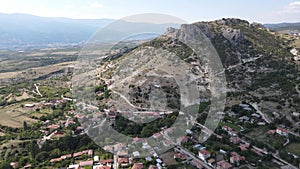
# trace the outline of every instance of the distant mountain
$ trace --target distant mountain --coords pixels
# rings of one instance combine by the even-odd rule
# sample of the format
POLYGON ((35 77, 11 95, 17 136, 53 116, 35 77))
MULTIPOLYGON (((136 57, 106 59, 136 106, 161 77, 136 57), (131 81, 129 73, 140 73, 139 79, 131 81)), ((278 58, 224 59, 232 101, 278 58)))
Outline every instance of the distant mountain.
MULTIPOLYGON (((25 14, 6 14, 0 13, 0 49, 12 49, 45 47, 46 46, 79 44, 84 42, 90 38, 96 31, 111 23, 114 23, 109 27, 107 28, 106 33, 103 30, 101 36, 101 41, 114 40, 129 33, 134 34, 140 30, 155 30, 156 32, 161 34, 165 32, 167 27, 178 27, 178 24, 161 24, 141 23, 137 23, 122 21, 116 22, 112 19, 80 19, 60 18, 42 17, 25 14), (122 32, 113 32, 112 28, 116 26, 122 28, 122 32)), ((146 35, 145 38, 149 36, 150 35, 146 35)))
POLYGON ((264 24, 265 27, 275 31, 285 31, 289 30, 291 31, 296 30, 300 31, 300 22, 296 23, 287 23, 271 24, 264 24))
POLYGON ((36 46, 40 46, 52 44, 63 44, 78 43, 84 41, 93 33, 98 29, 112 22, 112 19, 98 19, 92 20, 78 19, 58 18, 54 18, 40 17, 31 15, 23 14, 6 14, 0 13, 0 48, 12 48, 17 47, 36 46))

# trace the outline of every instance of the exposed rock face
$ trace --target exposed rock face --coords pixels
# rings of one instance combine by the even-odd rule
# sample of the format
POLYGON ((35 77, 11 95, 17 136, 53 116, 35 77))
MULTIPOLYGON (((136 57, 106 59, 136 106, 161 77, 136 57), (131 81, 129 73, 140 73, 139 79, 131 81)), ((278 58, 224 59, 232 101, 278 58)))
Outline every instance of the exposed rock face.
POLYGON ((222 34, 224 38, 225 38, 232 43, 235 44, 243 42, 245 39, 244 40, 244 35, 242 34, 240 30, 229 28, 231 27, 226 27, 228 28, 223 28, 222 30, 222 34))

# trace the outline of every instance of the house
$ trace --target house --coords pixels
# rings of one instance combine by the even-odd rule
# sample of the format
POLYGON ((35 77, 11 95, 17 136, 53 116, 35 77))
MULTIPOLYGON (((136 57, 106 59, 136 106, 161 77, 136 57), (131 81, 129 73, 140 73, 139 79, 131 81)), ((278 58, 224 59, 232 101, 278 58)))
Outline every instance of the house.
POLYGON ((141 154, 137 151, 133 152, 133 154, 134 157, 139 157, 140 155, 141 154))
POLYGON ((260 118, 260 115, 256 113, 252 113, 254 114, 251 114, 251 116, 256 118, 260 118))
POLYGON ((158 169, 158 167, 154 165, 150 165, 148 169, 158 169))
POLYGON ((93 160, 94 158, 94 162, 99 162, 99 156, 94 156, 93 160))
POLYGON ((93 169, 111 169, 113 167, 109 166, 93 166, 93 169))
POLYGON ((289 132, 288 130, 281 128, 277 128, 276 131, 276 133, 282 136, 283 136, 287 137, 289 132))
POLYGON ((163 140, 163 145, 167 147, 171 146, 173 144, 171 140, 165 140, 164 142, 163 140))
POLYGON ((60 158, 53 158, 55 159, 51 159, 50 162, 52 163, 62 161, 62 159, 60 158))
POLYGON ((226 154, 227 152, 225 150, 221 149, 218 151, 223 154, 226 154))
POLYGON ((143 169, 144 166, 143 163, 135 163, 132 167, 131 169, 143 169))
POLYGON ((54 125, 50 125, 47 127, 51 129, 55 129, 59 128, 59 125, 53 124, 54 125))
POLYGON ((87 166, 93 166, 93 161, 91 160, 87 161, 82 161, 78 164, 82 167, 87 166))
POLYGON ((242 151, 247 151, 249 146, 245 144, 240 144, 239 147, 241 150, 242 151))
POLYGON ((129 159, 127 158, 118 158, 118 164, 122 167, 128 167, 129 165, 129 159))
POLYGON ((18 166, 18 162, 11 162, 10 165, 12 168, 17 168, 18 166))
POLYGON ((25 104, 24 106, 27 108, 31 108, 35 107, 35 104, 25 104))
POLYGON ((87 153, 88 157, 92 157, 93 155, 93 150, 87 150, 87 153))
POLYGON ((151 161, 154 160, 150 157, 146 157, 145 160, 147 161, 151 161))
POLYGON ((139 143, 143 141, 141 138, 137 137, 136 137, 134 138, 133 139, 133 143, 139 143))
POLYGON ((181 136, 183 137, 180 137, 176 140, 178 141, 176 142, 181 144, 189 142, 191 139, 190 137, 186 136, 181 136))
POLYGON ((74 154, 73 152, 73 157, 78 157, 83 155, 85 153, 81 152, 75 152, 74 154))
POLYGON ((235 152, 231 152, 230 163, 235 164, 241 165, 240 164, 240 162, 245 161, 245 157, 244 156, 240 156, 239 154, 235 152))
POLYGON ((176 153, 178 154, 174 154, 174 159, 177 159, 186 160, 186 155, 182 153, 176 153))
POLYGON ((250 118, 246 116, 243 116, 238 119, 241 121, 249 121, 250 119, 250 118))
POLYGON ((72 154, 67 154, 60 157, 60 158, 64 160, 65 159, 71 158, 72 156, 72 154))
MULTIPOLYGON (((129 155, 127 151, 118 151, 117 156, 120 157, 129 157, 129 155)), ((119 145, 122 146, 124 145, 119 145)))
POLYGON ((217 162, 217 169, 231 169, 233 166, 229 163, 226 161, 222 160, 222 161, 217 162))
POLYGON ((105 165, 109 166, 113 163, 113 159, 108 159, 104 160, 100 160, 99 162, 101 165, 105 165))
POLYGON ((211 166, 213 167, 215 163, 215 159, 212 158, 208 160, 207 163, 211 166))
POLYGON ((205 159, 210 157, 211 155, 211 153, 209 151, 205 150, 200 150, 198 153, 199 158, 205 161, 205 159))
POLYGON ((230 142, 234 143, 235 144, 241 143, 239 142, 241 141, 239 137, 230 137, 230 142))
POLYGON ((192 135, 193 133, 189 128, 188 130, 187 128, 186 133, 192 135))
POLYGON ((269 135, 274 135, 276 132, 276 130, 270 130, 266 133, 269 135))
POLYGON ((237 132, 232 129, 232 128, 227 126, 223 126, 222 129, 228 132, 229 135, 233 136, 237 136, 237 132))
POLYGON ((79 164, 71 164, 73 165, 68 165, 70 166, 66 169, 79 169, 80 168, 79 164))

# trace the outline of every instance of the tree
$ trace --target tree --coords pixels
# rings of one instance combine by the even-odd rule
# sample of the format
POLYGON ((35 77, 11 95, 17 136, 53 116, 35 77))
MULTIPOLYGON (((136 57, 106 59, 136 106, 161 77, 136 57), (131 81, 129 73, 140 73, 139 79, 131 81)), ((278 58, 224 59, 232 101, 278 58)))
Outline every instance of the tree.
POLYGON ((24 121, 23 124, 23 128, 24 130, 28 130, 28 125, 26 121, 24 121))
POLYGON ((26 145, 26 148, 28 152, 29 152, 32 159, 35 159, 36 156, 39 151, 39 148, 37 144, 32 141, 30 143, 26 145))
POLYGON ((12 169, 12 166, 10 166, 10 163, 6 161, 3 161, 0 165, 0 169, 12 169))
POLYGON ((48 153, 43 151, 43 152, 38 153, 35 158, 35 161, 39 162, 43 162, 43 161, 47 160, 48 154, 48 153))

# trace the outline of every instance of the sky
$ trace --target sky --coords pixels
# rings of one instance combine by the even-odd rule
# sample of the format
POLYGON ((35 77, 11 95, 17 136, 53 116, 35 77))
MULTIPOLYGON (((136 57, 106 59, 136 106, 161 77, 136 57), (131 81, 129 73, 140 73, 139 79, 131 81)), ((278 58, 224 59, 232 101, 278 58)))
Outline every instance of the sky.
POLYGON ((48 17, 62 17, 78 19, 94 19, 107 18, 118 19, 135 14, 150 13, 158 13, 171 15, 182 19, 188 22, 205 21, 231 17, 245 19, 251 22, 268 23, 291 22, 300 22, 300 1, 290 0, 253 0, 249 1, 241 0, 0 0, 0 13, 22 13, 48 17))

